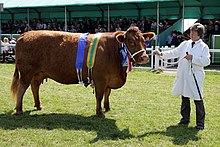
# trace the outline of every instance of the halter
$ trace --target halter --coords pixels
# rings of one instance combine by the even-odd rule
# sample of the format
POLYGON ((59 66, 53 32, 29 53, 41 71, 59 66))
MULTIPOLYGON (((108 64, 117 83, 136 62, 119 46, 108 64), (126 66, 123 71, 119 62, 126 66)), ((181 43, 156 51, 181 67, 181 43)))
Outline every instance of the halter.
POLYGON ((134 59, 134 55, 135 56, 140 53, 143 52, 145 52, 145 49, 140 50, 132 54, 131 53, 128 49, 128 48, 125 43, 122 43, 122 48, 124 48, 127 52, 130 58, 135 62, 137 61, 134 59))

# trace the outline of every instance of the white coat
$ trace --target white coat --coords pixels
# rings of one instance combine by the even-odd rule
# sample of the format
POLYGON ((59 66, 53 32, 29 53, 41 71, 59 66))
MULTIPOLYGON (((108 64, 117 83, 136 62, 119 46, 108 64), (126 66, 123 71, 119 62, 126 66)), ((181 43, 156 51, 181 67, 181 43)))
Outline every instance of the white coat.
POLYGON ((210 63, 210 58, 209 49, 207 45, 200 39, 199 40, 195 42, 193 49, 192 46, 192 40, 185 41, 180 44, 179 46, 172 50, 168 51, 164 51, 162 56, 160 56, 164 59, 176 58, 179 57, 179 61, 177 69, 177 73, 176 77, 172 91, 172 95, 176 96, 177 95, 181 95, 185 97, 193 98, 195 100, 200 100, 199 92, 198 91, 192 72, 194 73, 197 81, 198 85, 202 98, 204 98, 203 95, 203 83, 205 76, 204 67, 209 65, 210 63), (186 56, 186 52, 187 52, 193 56, 192 61, 188 61, 188 60, 184 58, 186 56), (191 70, 191 66, 192 64, 192 68, 191 70))

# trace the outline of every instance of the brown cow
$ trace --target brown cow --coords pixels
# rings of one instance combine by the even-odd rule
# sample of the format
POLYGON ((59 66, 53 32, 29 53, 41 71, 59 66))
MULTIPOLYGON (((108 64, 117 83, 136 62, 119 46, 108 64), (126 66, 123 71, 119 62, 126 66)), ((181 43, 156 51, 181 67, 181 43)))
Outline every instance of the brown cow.
MULTIPOLYGON (((22 104, 23 96, 27 88, 31 85, 31 88, 35 102, 35 106, 39 111, 41 107, 39 96, 39 88, 44 79, 49 78, 63 84, 78 84, 77 72, 75 67, 77 49, 80 33, 72 33, 53 31, 30 31, 21 35, 16 44, 16 61, 15 70, 11 87, 12 93, 16 100, 16 114, 22 114, 22 104)), ((103 33, 98 43, 94 65, 92 69, 91 77, 95 89, 96 103, 96 115, 103 115, 101 104, 104 95, 104 105, 105 111, 110 111, 109 102, 109 96, 112 89, 116 89, 122 87, 125 83, 127 74, 126 71, 126 65, 125 67, 121 65, 122 57, 119 53, 121 48, 121 44, 124 43, 130 53, 130 59, 140 64, 148 62, 149 58, 145 51, 145 43, 146 39, 151 39, 154 37, 154 33, 141 33, 137 27, 130 27, 127 31, 123 32, 107 33, 103 33)), ((87 39, 82 74, 82 79, 84 83, 88 82, 87 78, 88 76, 88 72, 86 64, 88 49, 94 35, 95 34, 89 34, 87 39)))

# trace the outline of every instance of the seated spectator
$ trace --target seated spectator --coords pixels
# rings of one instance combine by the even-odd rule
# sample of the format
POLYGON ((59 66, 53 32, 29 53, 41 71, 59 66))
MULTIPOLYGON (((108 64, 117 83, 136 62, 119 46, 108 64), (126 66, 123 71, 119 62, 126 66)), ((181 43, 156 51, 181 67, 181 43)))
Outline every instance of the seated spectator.
POLYGON ((171 33, 167 36, 166 45, 169 47, 171 47, 171 44, 173 36, 173 31, 171 31, 171 33))
POLYGON ((116 26, 115 31, 121 31, 122 30, 119 23, 117 23, 116 26))
POLYGON ((163 22, 163 30, 165 30, 170 27, 170 26, 167 20, 165 19, 163 22))
POLYGON ((142 20, 140 25, 139 28, 141 31, 141 32, 145 32, 146 28, 145 30, 145 20, 142 20))
POLYGON ((70 28, 71 29, 67 31, 69 32, 76 33, 77 31, 75 25, 72 24, 70 28))
POLYGON ((219 34, 220 34, 220 24, 219 23, 215 23, 214 26, 214 28, 211 32, 212 35, 219 34))
POLYGON ((16 38, 12 38, 9 43, 12 44, 16 44, 16 38))
POLYGON ((176 48, 180 43, 180 42, 178 38, 178 32, 177 31, 173 31, 172 36, 172 40, 170 45, 172 46, 173 44, 176 48))
POLYGON ((9 39, 6 37, 4 37, 3 42, 1 40, 1 44, 5 47, 3 47, 3 51, 6 52, 10 50, 10 47, 7 45, 11 44, 9 43, 9 39))
POLYGON ((131 26, 137 26, 137 24, 133 18, 130 25, 131 26))
POLYGON ((104 32, 104 29, 100 27, 102 26, 100 25, 98 25, 96 29, 95 27, 95 33, 104 32))
POLYGON ((157 29, 157 23, 153 18, 151 21, 151 29, 152 31, 156 31, 157 29))

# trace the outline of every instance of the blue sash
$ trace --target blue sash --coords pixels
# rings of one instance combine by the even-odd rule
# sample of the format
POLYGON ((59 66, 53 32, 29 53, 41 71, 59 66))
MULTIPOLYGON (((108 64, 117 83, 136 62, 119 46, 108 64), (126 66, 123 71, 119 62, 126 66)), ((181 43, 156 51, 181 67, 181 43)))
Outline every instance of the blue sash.
POLYGON ((121 64, 123 67, 128 65, 128 61, 127 63, 128 59, 128 53, 126 49, 125 48, 125 47, 123 43, 121 49, 120 47, 120 52, 122 56, 122 60, 121 64))
POLYGON ((86 47, 87 38, 89 34, 90 33, 84 33, 86 34, 81 34, 79 39, 78 41, 78 45, 76 59, 76 68, 77 70, 81 70, 83 66, 84 59, 84 55, 86 47))

